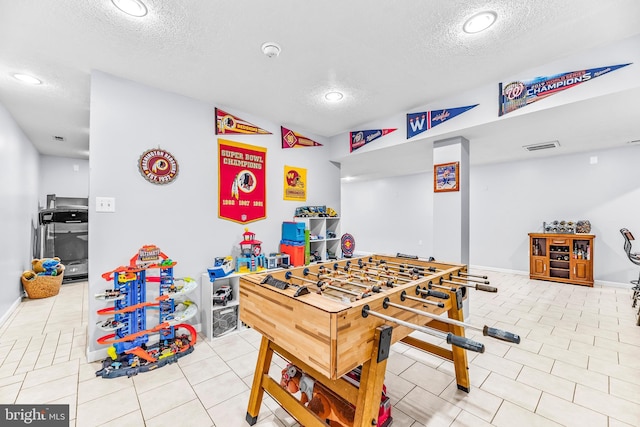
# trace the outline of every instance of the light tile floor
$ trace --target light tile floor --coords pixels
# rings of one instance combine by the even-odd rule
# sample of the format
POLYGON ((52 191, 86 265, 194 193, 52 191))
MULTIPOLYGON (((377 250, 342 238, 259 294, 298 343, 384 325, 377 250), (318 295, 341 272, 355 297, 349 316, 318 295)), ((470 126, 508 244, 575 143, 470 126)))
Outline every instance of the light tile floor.
MULTIPOLYGON (((385 382, 393 404, 394 427, 443 426, 572 426, 607 427, 640 426, 640 327, 636 326, 628 289, 597 286, 593 288, 530 280, 524 276, 486 271, 492 284, 500 289, 498 293, 471 292, 469 322, 479 326, 488 325, 519 333, 522 338, 521 345, 515 345, 487 338, 469 328, 466 335, 486 344, 485 354, 469 353, 471 388, 469 395, 456 389, 452 363, 400 344, 392 346, 385 382)), ((129 378, 105 379, 94 377, 99 364, 86 362, 87 283, 64 284, 58 296, 39 300, 25 300, 0 328, 0 403, 61 403, 70 405, 71 426, 187 426, 246 427, 245 414, 261 335, 249 329, 209 342, 199 340, 193 353, 161 369, 129 378)), ((264 427, 298 425, 268 396, 264 399, 257 425, 264 427)), ((277 378, 286 361, 275 356, 270 375, 277 378)))

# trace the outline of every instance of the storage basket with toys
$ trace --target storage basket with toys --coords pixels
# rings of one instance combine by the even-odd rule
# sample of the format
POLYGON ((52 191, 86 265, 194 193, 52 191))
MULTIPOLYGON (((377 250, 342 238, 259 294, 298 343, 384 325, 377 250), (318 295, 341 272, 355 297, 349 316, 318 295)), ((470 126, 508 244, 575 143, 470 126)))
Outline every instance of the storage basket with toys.
POLYGON ((28 297, 32 299, 47 298, 58 294, 61 286, 64 274, 64 265, 60 263, 60 259, 56 257, 52 258, 36 259, 32 260, 32 270, 25 271, 22 275, 21 280, 28 297))

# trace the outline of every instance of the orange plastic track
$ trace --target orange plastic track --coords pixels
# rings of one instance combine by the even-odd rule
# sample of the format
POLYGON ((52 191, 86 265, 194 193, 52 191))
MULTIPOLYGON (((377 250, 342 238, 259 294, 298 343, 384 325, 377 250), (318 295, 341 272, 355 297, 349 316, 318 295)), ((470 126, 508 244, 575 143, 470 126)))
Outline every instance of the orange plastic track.
MULTIPOLYGON (((170 327, 169 323, 164 322, 151 329, 149 329, 130 334, 122 338, 114 339, 116 335, 115 333, 106 335, 97 339, 97 343, 107 345, 122 342, 130 341, 140 336, 146 335, 150 333, 158 332, 163 329, 169 329, 170 327)), ((195 344, 197 340, 197 333, 194 327, 188 324, 178 324, 174 326, 174 330, 182 328, 188 330, 191 336, 191 345, 195 344)), ((146 359, 150 361, 150 357, 147 353, 146 359)), ((134 352, 135 348, 127 351, 128 352, 134 352)), ((138 355, 142 357, 140 354, 134 353, 138 355)), ((140 351, 144 351, 141 348, 140 351)))

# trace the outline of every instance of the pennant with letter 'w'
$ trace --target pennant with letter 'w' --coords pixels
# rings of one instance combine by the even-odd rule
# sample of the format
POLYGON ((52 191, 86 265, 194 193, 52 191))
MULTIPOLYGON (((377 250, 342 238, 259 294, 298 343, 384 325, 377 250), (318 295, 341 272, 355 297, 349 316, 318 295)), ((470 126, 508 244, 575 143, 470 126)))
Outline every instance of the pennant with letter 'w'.
POLYGON ((407 139, 411 138, 436 126, 461 114, 475 107, 480 104, 475 104, 475 105, 439 110, 433 110, 425 112, 411 113, 407 113, 407 139))

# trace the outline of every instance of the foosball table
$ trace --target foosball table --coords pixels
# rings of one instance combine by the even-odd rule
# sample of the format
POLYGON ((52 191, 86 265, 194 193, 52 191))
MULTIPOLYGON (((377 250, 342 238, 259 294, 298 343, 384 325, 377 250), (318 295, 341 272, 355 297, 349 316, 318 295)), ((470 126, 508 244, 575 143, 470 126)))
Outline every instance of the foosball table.
MULTIPOLYGON (((359 427, 379 425, 380 400, 390 347, 393 343, 400 342, 453 362, 458 389, 469 392, 470 384, 466 350, 484 353, 484 344, 465 337, 464 328, 481 329, 484 335, 519 344, 520 338, 515 334, 486 326, 478 327, 464 322, 463 303, 469 289, 496 292, 484 276, 469 274, 465 264, 444 263, 398 254, 397 256, 377 255, 347 259, 284 270, 247 275, 240 279, 240 320, 262 334, 262 338, 246 418, 250 426, 256 423, 264 391, 270 395, 301 424, 307 426, 326 426, 326 417, 304 405, 268 374, 274 351, 321 385, 332 394, 350 405, 353 410, 346 419, 342 417, 333 424, 359 427), (419 331, 440 339, 438 345, 409 334, 419 331), (359 373, 359 384, 350 381, 350 375, 356 368, 359 373)), ((384 424, 392 422, 389 417, 384 424)))

